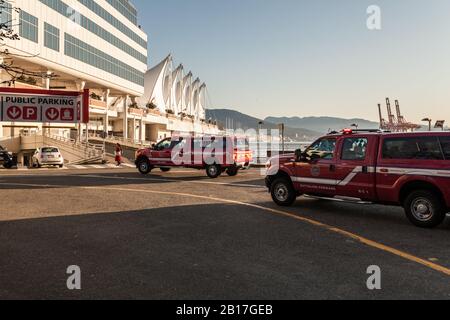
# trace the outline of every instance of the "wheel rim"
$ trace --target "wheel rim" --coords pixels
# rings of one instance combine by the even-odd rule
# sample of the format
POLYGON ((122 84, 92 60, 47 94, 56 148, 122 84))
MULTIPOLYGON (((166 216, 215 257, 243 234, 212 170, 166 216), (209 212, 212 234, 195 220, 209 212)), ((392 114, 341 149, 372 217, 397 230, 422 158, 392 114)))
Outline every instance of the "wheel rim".
POLYGON ((144 162, 143 161, 140 165, 140 167, 141 171, 142 171, 144 172, 148 170, 148 164, 144 162))
POLYGON ((433 205, 432 204, 428 199, 424 198, 417 198, 419 199, 415 199, 411 205, 411 211, 413 215, 416 219, 420 221, 425 222, 429 221, 434 215, 433 205))
POLYGON ((209 169, 209 174, 213 176, 217 174, 218 170, 217 170, 216 166, 210 166, 209 169))
POLYGON ((289 196, 289 191, 286 185, 279 183, 281 184, 277 184, 274 190, 274 194, 277 200, 281 202, 286 202, 289 196))

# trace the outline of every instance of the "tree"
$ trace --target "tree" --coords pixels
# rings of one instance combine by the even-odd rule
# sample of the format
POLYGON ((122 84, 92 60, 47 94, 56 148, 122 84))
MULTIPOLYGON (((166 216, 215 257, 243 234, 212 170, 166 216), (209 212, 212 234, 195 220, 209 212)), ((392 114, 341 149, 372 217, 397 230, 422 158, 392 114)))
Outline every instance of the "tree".
POLYGON ((12 12, 20 12, 20 8, 14 6, 11 0, 0 0, 0 69, 5 71, 12 79, 1 82, 1 84, 12 84, 17 80, 24 80, 31 83, 35 82, 37 78, 54 78, 55 74, 49 74, 46 72, 39 72, 24 69, 20 66, 15 64, 14 58, 31 58, 39 55, 20 55, 11 53, 6 46, 6 41, 21 41, 20 35, 15 32, 14 27, 20 24, 14 24, 12 16, 12 12))

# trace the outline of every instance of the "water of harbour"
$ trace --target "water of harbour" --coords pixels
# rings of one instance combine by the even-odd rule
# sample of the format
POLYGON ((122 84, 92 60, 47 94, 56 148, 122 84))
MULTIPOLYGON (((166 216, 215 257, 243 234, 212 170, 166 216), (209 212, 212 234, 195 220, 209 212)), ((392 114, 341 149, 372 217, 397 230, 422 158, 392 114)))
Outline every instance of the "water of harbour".
MULTIPOLYGON (((259 149, 259 154, 258 151, 258 142, 250 142, 250 149, 252 150, 254 159, 259 159, 259 163, 265 163, 272 154, 282 153, 283 147, 281 144, 277 143, 270 144, 270 143, 261 142, 259 149)), ((285 142, 284 147, 284 153, 296 152, 294 151, 300 149, 305 150, 312 142, 285 142)))

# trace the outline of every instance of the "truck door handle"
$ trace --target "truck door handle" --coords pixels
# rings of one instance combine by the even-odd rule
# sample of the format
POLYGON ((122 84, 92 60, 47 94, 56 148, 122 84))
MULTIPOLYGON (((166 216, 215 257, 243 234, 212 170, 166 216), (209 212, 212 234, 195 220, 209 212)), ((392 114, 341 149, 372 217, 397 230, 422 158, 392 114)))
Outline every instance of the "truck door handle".
POLYGON ((329 168, 331 172, 335 172, 336 170, 336 166, 334 165, 330 165, 330 168, 329 168))
POLYGON ((363 166, 362 169, 362 173, 363 173, 367 174, 368 172, 368 167, 367 166, 363 166))

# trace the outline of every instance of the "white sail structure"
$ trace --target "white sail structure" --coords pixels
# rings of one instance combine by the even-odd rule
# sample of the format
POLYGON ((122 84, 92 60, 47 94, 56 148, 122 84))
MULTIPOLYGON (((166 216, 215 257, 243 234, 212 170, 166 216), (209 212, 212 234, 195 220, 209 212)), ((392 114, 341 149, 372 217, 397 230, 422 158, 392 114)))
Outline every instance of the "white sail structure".
POLYGON ((172 87, 173 83, 172 70, 172 59, 170 59, 168 66, 165 71, 164 77, 163 90, 163 95, 165 107, 165 111, 170 110, 174 111, 175 113, 174 107, 172 103, 172 87))
POLYGON ((207 87, 205 83, 204 83, 200 86, 199 90, 199 94, 197 112, 196 117, 201 120, 205 120, 206 116, 207 100, 207 87))
POLYGON ((192 91, 192 79, 193 75, 190 71, 183 79, 182 109, 182 112, 186 113, 188 115, 192 115, 191 109, 192 91))
POLYGON ((193 115, 197 121, 198 120, 199 120, 198 116, 199 98, 200 84, 201 82, 199 78, 198 78, 192 83, 192 87, 191 108, 191 115, 193 115))
POLYGON ((171 66, 172 68, 172 58, 170 54, 169 56, 164 59, 164 60, 154 67, 146 72, 144 79, 144 95, 138 98, 137 101, 141 106, 145 106, 150 103, 152 103, 157 106, 158 110, 162 113, 166 113, 166 109, 170 104, 171 97, 170 96, 172 85, 171 66))
POLYGON ((183 65, 180 64, 172 73, 172 78, 171 107, 175 114, 178 115, 183 112, 182 100, 183 96, 183 65))
POLYGON ((177 116, 184 114, 191 116, 197 121, 202 120, 206 120, 207 98, 207 88, 206 84, 201 82, 199 78, 194 79, 192 72, 185 74, 183 65, 181 64, 174 70, 172 56, 169 55, 157 65, 148 71, 145 76, 145 92, 143 96, 137 99, 138 104, 143 108, 150 103, 156 105, 158 110, 163 114, 170 110, 177 116))

